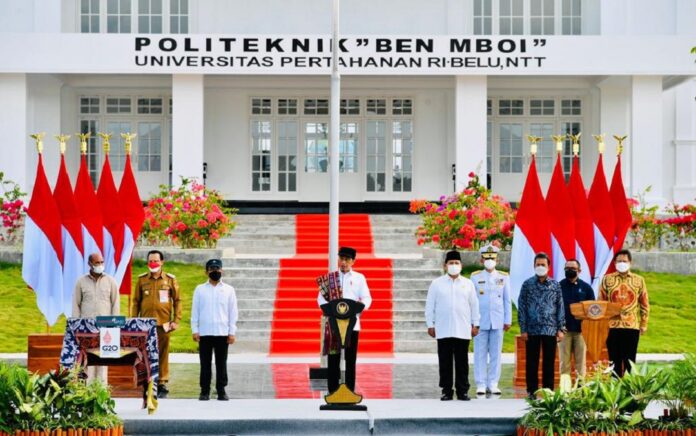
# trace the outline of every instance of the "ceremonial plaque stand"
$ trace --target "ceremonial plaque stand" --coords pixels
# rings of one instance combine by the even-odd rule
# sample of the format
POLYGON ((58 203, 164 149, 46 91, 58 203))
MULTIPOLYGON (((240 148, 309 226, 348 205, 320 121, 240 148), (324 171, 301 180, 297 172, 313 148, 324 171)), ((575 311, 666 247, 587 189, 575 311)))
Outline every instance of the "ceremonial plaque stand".
MULTIPOLYGON (((346 339, 351 336, 357 320, 357 316, 365 307, 363 303, 349 299, 336 299, 325 304, 321 305, 322 312, 326 317, 333 334, 340 338, 339 346, 340 344, 341 362, 345 361, 345 351, 346 339)), ((367 410, 367 406, 358 404, 362 401, 362 396, 355 393, 346 385, 343 372, 339 371, 341 375, 338 389, 324 397, 326 404, 320 406, 320 410, 367 410)))

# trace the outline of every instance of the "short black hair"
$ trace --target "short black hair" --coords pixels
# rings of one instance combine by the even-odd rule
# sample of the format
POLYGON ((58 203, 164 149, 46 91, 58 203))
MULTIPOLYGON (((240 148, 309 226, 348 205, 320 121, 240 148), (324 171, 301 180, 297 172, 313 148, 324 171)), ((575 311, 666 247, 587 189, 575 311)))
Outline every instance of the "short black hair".
POLYGON ((614 261, 616 261, 616 260, 619 256, 624 255, 628 257, 629 262, 632 261, 632 257, 631 252, 627 249, 620 249, 614 256, 614 261))
POLYGON ((548 265, 550 265, 550 259, 548 255, 544 252, 540 252, 536 254, 534 258, 534 264, 536 264, 536 261, 539 259, 544 259, 546 260, 548 265))
POLYGON ((573 258, 569 258, 571 259, 566 260, 566 263, 571 262, 575 262, 579 269, 581 268, 581 264, 580 263, 577 259, 573 258))
POLYGON ((164 261, 164 257, 163 253, 159 250, 150 250, 147 254, 146 259, 148 259, 150 255, 154 254, 158 254, 160 258, 160 261, 164 261))

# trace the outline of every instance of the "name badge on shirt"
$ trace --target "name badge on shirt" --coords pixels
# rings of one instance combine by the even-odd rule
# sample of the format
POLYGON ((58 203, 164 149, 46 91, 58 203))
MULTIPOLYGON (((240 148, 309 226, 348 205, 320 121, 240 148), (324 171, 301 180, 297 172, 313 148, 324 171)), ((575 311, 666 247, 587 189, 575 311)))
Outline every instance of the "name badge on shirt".
POLYGON ((160 290, 159 293, 159 299, 160 303, 168 303, 169 301, 169 291, 167 290, 160 290))

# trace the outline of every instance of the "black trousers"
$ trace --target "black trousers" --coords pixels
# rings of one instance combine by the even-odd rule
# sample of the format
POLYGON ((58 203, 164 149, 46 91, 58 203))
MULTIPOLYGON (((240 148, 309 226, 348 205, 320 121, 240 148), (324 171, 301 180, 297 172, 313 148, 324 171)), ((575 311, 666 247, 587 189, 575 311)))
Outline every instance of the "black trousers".
POLYGON ((439 385, 442 389, 442 393, 452 395, 453 393, 453 360, 454 362, 454 373, 455 377, 454 386, 459 397, 467 393, 470 387, 469 378, 468 352, 470 340, 450 337, 437 340, 438 348, 439 376, 439 385))
POLYGON ((535 393, 539 388, 538 372, 539 368, 540 350, 543 355, 542 372, 542 383, 544 388, 554 390, 555 366, 555 360, 557 348, 557 341, 555 336, 541 335, 529 335, 526 344, 526 378, 527 392, 531 394, 535 393))
POLYGON ((614 365, 614 371, 620 378, 626 371, 630 370, 630 361, 635 363, 640 334, 639 330, 634 329, 616 328, 610 328, 606 343, 608 351, 609 359, 614 365))
MULTIPOLYGON (((350 340, 350 346, 345 349, 345 383, 350 390, 355 392, 356 368, 356 363, 359 335, 359 331, 353 331, 350 340)), ((328 354, 328 391, 331 393, 338 389, 340 377, 340 353, 336 354, 328 354)))
POLYGON ((227 368, 227 359, 229 346, 227 342, 228 336, 201 336, 199 344, 200 380, 201 393, 209 394, 210 390, 212 371, 211 367, 213 352, 215 356, 216 374, 216 389, 218 393, 223 392, 228 383, 227 368))

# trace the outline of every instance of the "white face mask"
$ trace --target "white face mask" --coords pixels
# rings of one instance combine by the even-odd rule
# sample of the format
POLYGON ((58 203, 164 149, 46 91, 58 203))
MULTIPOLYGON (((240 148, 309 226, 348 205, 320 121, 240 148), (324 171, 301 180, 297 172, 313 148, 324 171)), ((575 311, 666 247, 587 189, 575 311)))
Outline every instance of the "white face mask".
POLYGON ((461 265, 457 264, 448 264, 447 267, 447 273, 452 276, 456 276, 460 274, 462 268, 461 265))
POLYGON ((494 269, 496 265, 496 261, 492 259, 486 259, 483 263, 486 270, 492 270, 494 269))
POLYGON ((160 267, 154 268, 150 268, 150 267, 148 268, 151 273, 156 273, 160 271, 161 269, 161 265, 160 267))
POLYGON ((535 269, 535 274, 540 277, 542 277, 546 276, 548 272, 548 268, 544 266, 536 266, 535 269))
POLYGON ((97 265, 92 267, 92 271, 96 274, 99 275, 104 273, 104 265, 97 265))
POLYGON ((625 262, 621 261, 623 262, 616 262, 615 265, 617 271, 621 273, 625 273, 629 271, 630 267, 630 263, 629 262, 625 262))

